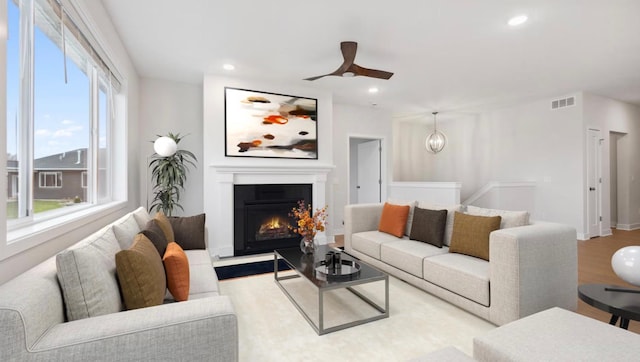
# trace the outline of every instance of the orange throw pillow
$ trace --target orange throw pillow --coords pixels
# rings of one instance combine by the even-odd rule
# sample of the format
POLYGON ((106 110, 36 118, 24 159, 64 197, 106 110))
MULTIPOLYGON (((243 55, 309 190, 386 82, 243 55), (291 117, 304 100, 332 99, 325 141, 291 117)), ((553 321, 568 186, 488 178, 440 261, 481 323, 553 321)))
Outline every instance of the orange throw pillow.
POLYGON ((185 301, 188 299, 190 286, 190 276, 188 259, 182 248, 175 242, 170 242, 167 246, 163 259, 167 281, 167 286, 170 292, 176 301, 185 301))
POLYGON ((379 224, 378 230, 395 236, 400 238, 403 236, 408 217, 410 206, 406 205, 397 205, 386 203, 385 202, 379 224))

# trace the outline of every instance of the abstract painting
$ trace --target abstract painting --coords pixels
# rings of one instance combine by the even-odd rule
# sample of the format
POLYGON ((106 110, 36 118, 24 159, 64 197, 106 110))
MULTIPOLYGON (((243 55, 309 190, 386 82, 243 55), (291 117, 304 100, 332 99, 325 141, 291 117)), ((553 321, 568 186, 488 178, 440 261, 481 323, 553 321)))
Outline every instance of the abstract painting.
POLYGON ((225 157, 247 157, 313 159, 318 159, 317 112, 317 99, 288 95, 225 87, 225 157))

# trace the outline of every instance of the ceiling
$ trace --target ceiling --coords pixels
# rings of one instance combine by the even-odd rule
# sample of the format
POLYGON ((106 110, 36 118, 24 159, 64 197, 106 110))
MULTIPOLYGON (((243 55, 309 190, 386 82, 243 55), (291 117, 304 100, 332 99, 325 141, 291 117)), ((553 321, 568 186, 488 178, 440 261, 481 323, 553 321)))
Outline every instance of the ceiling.
POLYGON ((395 0, 254 1, 158 0, 102 0, 140 76, 201 84, 205 74, 220 75, 310 87, 332 92, 335 102, 381 107, 397 115, 416 114, 433 110, 449 112, 474 112, 535 99, 560 97, 582 90, 640 105, 640 0, 395 0), (312 82, 301 79, 333 72, 343 63, 339 43, 345 40, 357 41, 359 46, 355 62, 361 66, 395 72, 391 79, 326 77, 312 82), (508 18, 525 13, 530 20, 518 27, 507 26, 508 18), (223 63, 235 64, 235 70, 227 71, 222 68, 223 63), (369 94, 368 89, 374 86, 380 89, 377 94, 369 94))

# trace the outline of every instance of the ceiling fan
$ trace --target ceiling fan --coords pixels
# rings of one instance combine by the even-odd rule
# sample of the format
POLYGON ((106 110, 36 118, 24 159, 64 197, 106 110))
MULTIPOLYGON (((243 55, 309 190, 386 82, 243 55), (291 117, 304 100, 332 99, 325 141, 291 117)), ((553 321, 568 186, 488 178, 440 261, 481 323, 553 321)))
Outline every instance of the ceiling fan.
POLYGON ((365 68, 354 63, 357 49, 357 42, 351 41, 343 41, 340 45, 344 60, 343 64, 334 72, 324 75, 307 78, 303 80, 313 81, 326 76, 340 76, 345 77, 364 76, 388 80, 394 73, 385 71, 365 68))

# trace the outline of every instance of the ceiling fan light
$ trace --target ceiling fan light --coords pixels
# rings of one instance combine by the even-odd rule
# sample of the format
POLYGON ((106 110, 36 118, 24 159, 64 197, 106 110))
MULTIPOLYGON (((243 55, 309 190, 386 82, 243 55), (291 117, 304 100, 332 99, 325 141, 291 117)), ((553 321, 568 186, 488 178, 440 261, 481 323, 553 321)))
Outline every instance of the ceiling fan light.
POLYGON ((520 15, 512 17, 508 22, 508 25, 513 26, 517 26, 522 24, 526 22, 528 19, 527 15, 523 15, 520 15))
POLYGON ((354 77, 355 75, 355 73, 347 71, 348 72, 344 72, 342 75, 342 77, 354 77))

